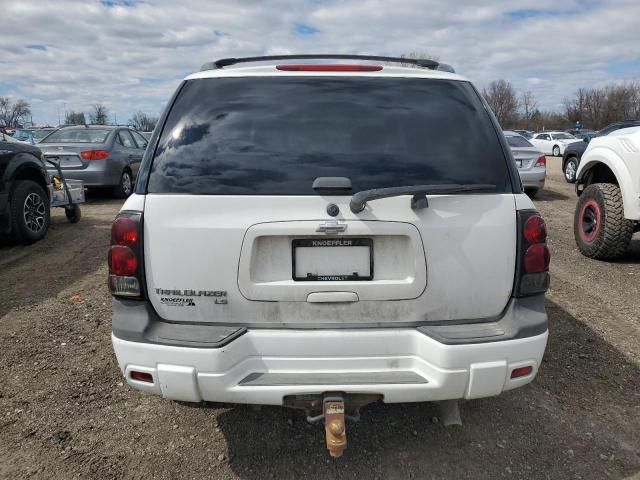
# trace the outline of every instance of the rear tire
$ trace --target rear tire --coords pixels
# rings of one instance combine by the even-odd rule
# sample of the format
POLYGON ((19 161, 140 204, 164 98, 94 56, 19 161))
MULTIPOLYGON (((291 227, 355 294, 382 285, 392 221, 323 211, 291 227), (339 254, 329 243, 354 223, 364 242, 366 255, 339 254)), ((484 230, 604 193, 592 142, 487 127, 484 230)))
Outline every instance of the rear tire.
POLYGON ((566 162, 564 168, 564 174, 565 180, 569 183, 575 183, 576 179, 576 174, 578 167, 577 157, 570 157, 566 162))
POLYGON ((31 180, 21 180, 16 183, 10 198, 10 202, 12 234, 15 240, 19 243, 27 245, 42 239, 46 235, 50 222, 50 200, 44 189, 37 183, 31 180))
POLYGON ((131 171, 126 169, 122 172, 119 183, 114 189, 114 196, 117 198, 124 199, 128 198, 131 194, 133 190, 133 183, 131 171))
POLYGON ((556 157, 560 156, 560 150, 559 146, 555 145, 552 150, 552 155, 556 157))
POLYGON ((619 187, 613 184, 597 183, 587 187, 579 198, 574 217, 574 236, 580 252, 587 257, 597 259, 613 259, 621 256, 627 251, 634 229, 634 222, 624 218, 623 201, 619 187))

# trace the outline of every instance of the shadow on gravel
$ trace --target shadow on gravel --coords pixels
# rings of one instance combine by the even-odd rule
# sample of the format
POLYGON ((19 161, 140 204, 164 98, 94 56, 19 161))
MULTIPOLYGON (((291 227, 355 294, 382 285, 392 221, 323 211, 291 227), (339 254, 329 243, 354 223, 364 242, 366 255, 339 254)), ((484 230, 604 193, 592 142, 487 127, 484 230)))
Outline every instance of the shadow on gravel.
POLYGON ((546 202, 568 200, 570 197, 566 195, 550 189, 546 188, 538 192, 538 193, 533 200, 537 201, 546 202))
POLYGON ((243 479, 284 478, 458 478, 490 479, 503 477, 522 478, 581 478, 586 479, 623 478, 640 470, 640 419, 637 414, 640 369, 590 329, 554 303, 549 303, 550 337, 547 353, 539 376, 532 385, 492 398, 462 403, 463 426, 446 428, 435 419, 439 414, 436 404, 373 405, 363 409, 361 422, 348 426, 348 447, 341 459, 331 460, 326 453, 322 425, 307 425, 301 412, 272 407, 256 411, 249 407, 238 407, 222 412, 218 418, 218 424, 227 440, 231 469, 243 479))

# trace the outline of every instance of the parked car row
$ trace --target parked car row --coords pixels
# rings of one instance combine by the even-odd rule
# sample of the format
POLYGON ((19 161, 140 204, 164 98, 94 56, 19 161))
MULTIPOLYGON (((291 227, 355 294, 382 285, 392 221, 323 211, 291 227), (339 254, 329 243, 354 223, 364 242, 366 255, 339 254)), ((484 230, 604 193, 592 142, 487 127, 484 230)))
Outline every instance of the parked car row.
POLYGON ((138 171, 143 154, 149 141, 133 128, 118 126, 92 126, 86 125, 61 128, 49 135, 38 144, 43 153, 44 158, 58 162, 65 176, 71 179, 82 180, 87 187, 107 187, 112 189, 116 198, 126 198, 132 193, 134 181, 138 171))
POLYGON ((638 126, 640 126, 640 120, 627 120, 611 124, 596 132, 593 132, 593 135, 585 136, 582 141, 574 142, 568 146, 563 153, 562 168, 566 182, 573 183, 576 181, 576 174, 581 161, 582 156, 587 148, 591 138, 605 136, 620 129, 638 126))

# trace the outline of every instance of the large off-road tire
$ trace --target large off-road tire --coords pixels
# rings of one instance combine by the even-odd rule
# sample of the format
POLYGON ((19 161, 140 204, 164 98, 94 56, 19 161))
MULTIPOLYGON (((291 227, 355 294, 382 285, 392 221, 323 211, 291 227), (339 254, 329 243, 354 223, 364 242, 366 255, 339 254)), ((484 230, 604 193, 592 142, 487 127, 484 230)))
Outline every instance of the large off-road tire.
POLYGON ((598 259, 613 259, 621 256, 627 251, 634 229, 634 222, 624 218, 623 201, 619 187, 613 184, 603 183, 596 183, 587 187, 579 198, 574 217, 574 234, 577 245, 582 254, 588 257, 598 259))
POLYGON ((33 243, 41 239, 45 236, 49 226, 50 220, 50 200, 44 189, 37 183, 31 180, 18 180, 15 185, 10 198, 11 221, 12 227, 11 231, 14 238, 18 243, 27 244, 33 243))
POLYGON ((131 171, 128 169, 124 169, 122 173, 120 179, 119 184, 115 186, 113 194, 115 198, 126 199, 132 194, 133 190, 133 177, 131 171))

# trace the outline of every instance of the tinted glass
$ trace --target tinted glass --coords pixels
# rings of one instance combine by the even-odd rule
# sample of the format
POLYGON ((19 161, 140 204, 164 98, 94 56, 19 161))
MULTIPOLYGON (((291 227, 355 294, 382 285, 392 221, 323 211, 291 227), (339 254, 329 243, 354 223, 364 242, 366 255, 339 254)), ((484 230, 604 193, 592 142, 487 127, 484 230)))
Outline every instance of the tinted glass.
POLYGON ((83 128, 79 129, 61 129, 46 137, 41 143, 104 143, 111 130, 103 129, 98 129, 83 128))
POLYGON ((316 195, 311 186, 317 177, 349 177, 355 191, 385 187, 425 184, 476 183, 494 184, 500 192, 511 191, 507 162, 496 131, 477 94, 469 83, 443 80, 386 78, 286 77, 203 79, 188 81, 179 94, 165 123, 149 176, 148 191, 154 193, 316 195))
POLYGON ((521 136, 517 136, 513 135, 511 136, 506 136, 507 141, 510 147, 533 147, 533 145, 523 137, 521 136))

